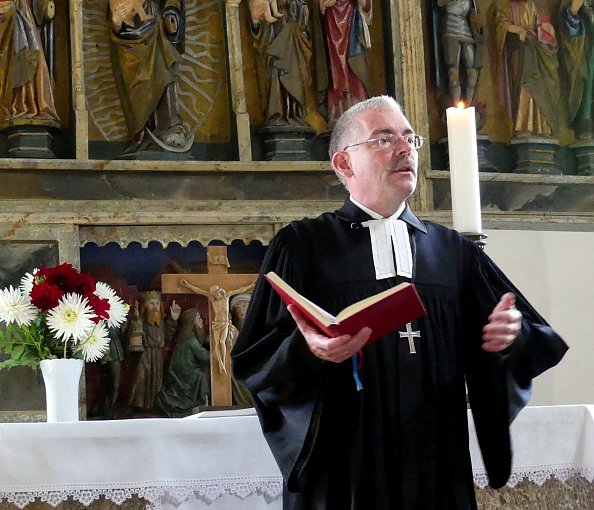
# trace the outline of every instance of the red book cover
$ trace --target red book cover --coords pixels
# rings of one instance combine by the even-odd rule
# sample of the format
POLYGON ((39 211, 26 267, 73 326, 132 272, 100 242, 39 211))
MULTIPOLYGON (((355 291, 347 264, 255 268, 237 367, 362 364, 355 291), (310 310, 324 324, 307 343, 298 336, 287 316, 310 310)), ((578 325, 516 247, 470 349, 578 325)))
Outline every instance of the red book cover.
POLYGON ((287 305, 294 304, 321 331, 332 338, 345 334, 354 335, 364 327, 370 327, 372 331, 368 344, 409 323, 425 315, 426 311, 413 284, 409 283, 404 283, 381 292, 351 305, 340 312, 336 317, 326 311, 300 294, 273 272, 268 272, 265 277, 287 305))

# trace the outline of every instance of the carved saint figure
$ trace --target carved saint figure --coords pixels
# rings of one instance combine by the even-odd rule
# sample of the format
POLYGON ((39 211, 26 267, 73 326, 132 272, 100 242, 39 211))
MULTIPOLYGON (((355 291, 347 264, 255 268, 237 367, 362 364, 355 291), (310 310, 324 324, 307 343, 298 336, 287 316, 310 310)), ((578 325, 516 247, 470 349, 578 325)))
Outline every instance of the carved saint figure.
POLYGON ((55 13, 55 6, 52 0, 8 0, 0 2, 0 42, 1 54, 0 77, 0 129, 14 125, 39 125, 51 127, 59 127, 61 123, 55 108, 52 75, 54 60, 54 43, 53 20, 55 13))
POLYGON ((136 320, 141 321, 142 329, 131 324, 130 331, 142 331, 142 337, 143 351, 141 352, 134 379, 130 399, 130 406, 147 410, 153 408, 155 398, 161 389, 163 381, 163 349, 166 341, 171 338, 175 330, 181 311, 180 306, 173 302, 170 308, 170 317, 165 320, 161 296, 158 292, 150 291, 142 295, 140 315, 136 320))
POLYGON ((365 53, 372 45, 368 28, 372 20, 372 0, 318 0, 320 10, 323 16, 323 23, 325 31, 331 73, 331 78, 327 91, 328 125, 332 127, 340 115, 351 106, 368 98, 369 94, 365 53))
POLYGON ((191 284, 186 279, 182 279, 178 282, 183 286, 198 294, 206 296, 211 304, 214 315, 211 319, 211 329, 215 351, 216 360, 220 373, 227 373, 225 365, 225 361, 227 354, 227 349, 231 348, 237 336, 238 331, 231 321, 229 299, 233 296, 247 291, 253 287, 254 283, 234 290, 227 290, 217 285, 212 285, 208 291, 191 284))
POLYGON ((311 126, 317 131, 325 130, 325 121, 318 112, 315 90, 320 88, 317 81, 325 79, 315 69, 320 63, 313 62, 313 58, 325 60, 320 24, 316 16, 310 22, 310 11, 306 0, 250 0, 249 5, 251 21, 251 31, 259 58, 257 65, 257 70, 261 102, 265 107, 265 126, 311 126))
POLYGON ((209 376, 210 364, 210 354, 204 345, 207 340, 202 319, 197 309, 191 308, 183 312, 180 319, 180 326, 175 341, 175 348, 165 375, 163 387, 156 400, 156 407, 161 410, 169 417, 177 417, 188 416, 196 406, 208 404, 210 388, 209 376))
POLYGON ((442 10, 440 25, 444 60, 447 67, 450 104, 457 104, 462 96, 462 83, 464 83, 464 99, 468 105, 472 104, 482 62, 479 45, 479 39, 482 35, 482 30, 478 23, 475 0, 438 0, 437 4, 442 10))
MULTIPOLYGON (((240 293, 230 298, 230 310, 233 324, 236 328, 238 332, 242 329, 245 319, 251 298, 251 294, 247 293, 240 293)), ((248 389, 233 376, 232 377, 232 398, 233 404, 248 407, 254 406, 251 395, 248 389)))
POLYGON ((510 116, 515 136, 551 136, 553 132, 552 126, 558 122, 560 97, 556 34, 548 16, 540 15, 533 0, 495 0, 493 7, 496 48, 498 62, 499 96, 500 102, 510 116))
POLYGON ((568 87, 568 97, 569 119, 578 139, 584 140, 592 138, 592 111, 594 90, 594 6, 592 0, 567 0, 563 3, 559 21, 561 53, 559 59, 564 69, 568 87))
POLYGON ((117 86, 129 133, 132 141, 126 152, 136 152, 154 146, 171 152, 185 152, 191 148, 193 137, 181 120, 176 83, 179 76, 179 65, 184 48, 185 21, 183 0, 110 0, 111 39, 110 44, 111 58, 117 86))

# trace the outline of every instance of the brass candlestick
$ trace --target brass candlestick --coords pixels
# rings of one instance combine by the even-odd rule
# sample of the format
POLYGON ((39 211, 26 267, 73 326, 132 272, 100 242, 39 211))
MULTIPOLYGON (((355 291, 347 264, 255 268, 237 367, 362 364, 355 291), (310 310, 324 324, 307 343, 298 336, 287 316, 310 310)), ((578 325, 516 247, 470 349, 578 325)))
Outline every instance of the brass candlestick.
POLYGON ((484 250, 484 247, 486 243, 484 240, 488 237, 486 234, 480 233, 467 232, 463 232, 462 235, 463 235, 475 244, 481 249, 484 250))

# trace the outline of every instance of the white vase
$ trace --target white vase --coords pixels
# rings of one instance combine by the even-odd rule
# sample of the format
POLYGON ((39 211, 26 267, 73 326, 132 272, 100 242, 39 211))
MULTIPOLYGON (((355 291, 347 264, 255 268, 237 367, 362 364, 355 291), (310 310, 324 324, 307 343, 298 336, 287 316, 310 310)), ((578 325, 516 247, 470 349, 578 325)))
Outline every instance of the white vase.
POLYGON ((80 359, 52 359, 50 360, 41 360, 40 365, 45 385, 46 395, 47 422, 68 422, 79 421, 79 384, 84 362, 80 359))

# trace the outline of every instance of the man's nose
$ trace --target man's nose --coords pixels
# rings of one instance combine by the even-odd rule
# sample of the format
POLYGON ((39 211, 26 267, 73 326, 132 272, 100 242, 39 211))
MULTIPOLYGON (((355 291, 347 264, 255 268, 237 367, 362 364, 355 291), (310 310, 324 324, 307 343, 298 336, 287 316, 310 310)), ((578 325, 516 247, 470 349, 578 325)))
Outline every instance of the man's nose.
POLYGON ((406 155, 411 153, 413 149, 412 144, 407 141, 403 136, 399 136, 397 139, 394 153, 398 156, 406 155))

